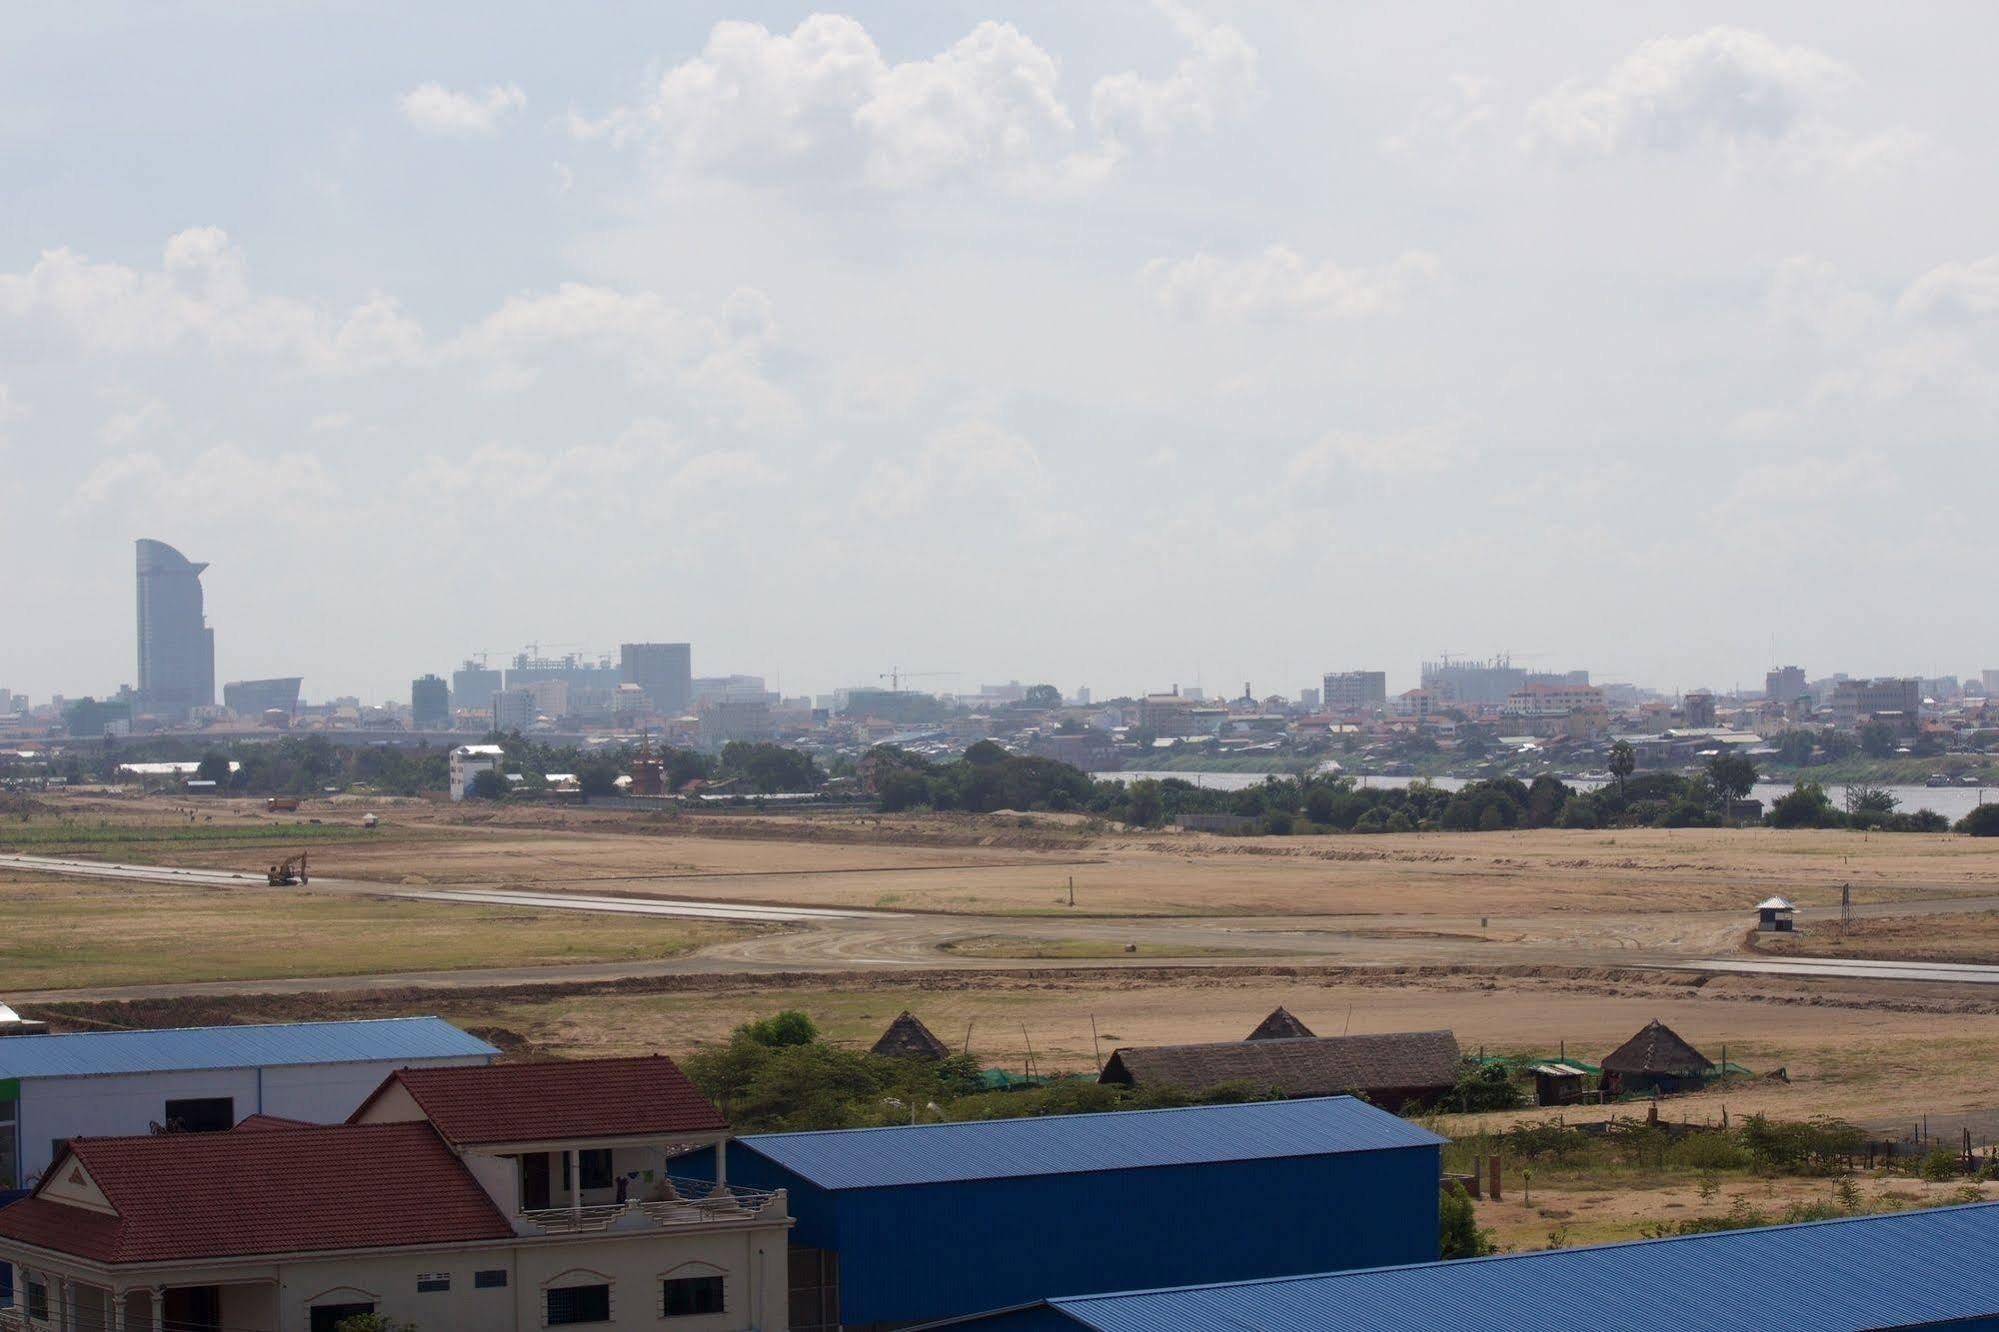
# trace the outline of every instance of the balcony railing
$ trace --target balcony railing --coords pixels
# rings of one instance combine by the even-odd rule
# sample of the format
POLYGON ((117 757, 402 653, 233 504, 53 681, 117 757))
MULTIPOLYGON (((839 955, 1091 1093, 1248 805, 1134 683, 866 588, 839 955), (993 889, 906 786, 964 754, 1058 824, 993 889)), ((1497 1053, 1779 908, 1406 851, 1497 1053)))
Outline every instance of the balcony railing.
POLYGON ((765 1191, 695 1179, 670 1176, 635 1185, 631 1197, 624 1203, 521 1209, 519 1220, 534 1231, 566 1234, 747 1220, 773 1210, 780 1217, 784 1212, 784 1191, 765 1191))

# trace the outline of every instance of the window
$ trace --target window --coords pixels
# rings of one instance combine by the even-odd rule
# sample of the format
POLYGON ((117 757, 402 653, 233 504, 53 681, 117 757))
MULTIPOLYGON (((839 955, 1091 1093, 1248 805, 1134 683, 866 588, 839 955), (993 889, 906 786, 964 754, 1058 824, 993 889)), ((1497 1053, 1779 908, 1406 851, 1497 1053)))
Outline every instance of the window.
MULTIPOLYGON (((604 1189, 613 1187, 612 1153, 610 1149, 590 1149, 577 1152, 578 1170, 581 1189, 604 1189)), ((566 1192, 571 1186, 567 1153, 562 1153, 561 1187, 566 1192)))
POLYGON ((550 1289, 546 1292, 547 1310, 546 1324, 552 1326, 610 1321, 610 1285, 604 1284, 550 1289))
POLYGON ((347 1319, 376 1312, 373 1302, 353 1302, 314 1306, 310 1311, 310 1332, 337 1332, 339 1324, 347 1319))
POLYGON ((46 1321, 49 1317, 48 1290, 45 1283, 30 1278, 26 1283, 25 1292, 26 1313, 29 1320, 46 1321))
POLYGON ((662 1317, 725 1312, 724 1278, 719 1275, 666 1279, 662 1284, 662 1317))
POLYGON ((416 1288, 419 1293, 429 1293, 448 1292, 451 1288, 451 1276, 447 1271, 437 1273, 419 1273, 416 1282, 416 1288))
POLYGON ((169 1132, 220 1132, 229 1130, 234 1124, 233 1098, 226 1097, 171 1100, 165 1101, 163 1123, 169 1132))
POLYGON ((504 1288, 508 1286, 508 1273, 506 1269, 477 1270, 474 1275, 474 1285, 476 1289, 504 1288))

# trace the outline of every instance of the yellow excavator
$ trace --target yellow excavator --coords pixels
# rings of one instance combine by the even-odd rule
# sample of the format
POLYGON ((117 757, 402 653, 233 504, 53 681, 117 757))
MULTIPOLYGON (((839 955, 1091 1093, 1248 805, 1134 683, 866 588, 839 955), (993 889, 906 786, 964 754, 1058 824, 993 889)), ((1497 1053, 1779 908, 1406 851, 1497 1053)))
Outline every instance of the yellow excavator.
POLYGON ((309 881, 307 870, 307 853, 302 853, 270 867, 267 873, 268 883, 272 886, 283 886, 306 885, 309 881))

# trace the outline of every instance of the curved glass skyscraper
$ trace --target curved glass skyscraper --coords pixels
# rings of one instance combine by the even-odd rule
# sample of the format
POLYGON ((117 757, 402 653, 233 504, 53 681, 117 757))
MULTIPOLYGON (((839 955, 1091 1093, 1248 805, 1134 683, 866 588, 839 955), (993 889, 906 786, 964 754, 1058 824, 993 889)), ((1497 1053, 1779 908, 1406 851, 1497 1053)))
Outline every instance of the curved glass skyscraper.
POLYGON ((213 706, 215 697, 213 631, 205 625, 200 575, 209 565, 189 561, 175 548, 157 540, 141 539, 137 542, 137 622, 139 707, 141 712, 164 719, 184 719, 193 707, 213 706))

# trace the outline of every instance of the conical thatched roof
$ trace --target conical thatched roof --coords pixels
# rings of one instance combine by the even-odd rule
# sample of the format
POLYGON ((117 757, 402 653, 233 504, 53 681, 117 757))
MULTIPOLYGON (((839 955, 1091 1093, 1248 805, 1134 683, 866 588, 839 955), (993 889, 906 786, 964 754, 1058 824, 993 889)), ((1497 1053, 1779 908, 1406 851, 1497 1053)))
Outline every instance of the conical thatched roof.
POLYGON ((1258 1040, 1314 1037, 1314 1033, 1284 1007, 1280 1005, 1261 1021, 1245 1038, 1252 1041, 1258 1040))
POLYGON ((1654 1019, 1629 1040, 1602 1060, 1601 1067, 1605 1072, 1626 1075, 1667 1074, 1685 1077, 1701 1075, 1714 1067, 1714 1063, 1659 1020, 1654 1019))
POLYGON ((889 1026, 871 1049, 872 1054, 880 1056, 931 1059, 947 1059, 951 1053, 948 1047, 911 1013, 905 1009, 889 1026))

